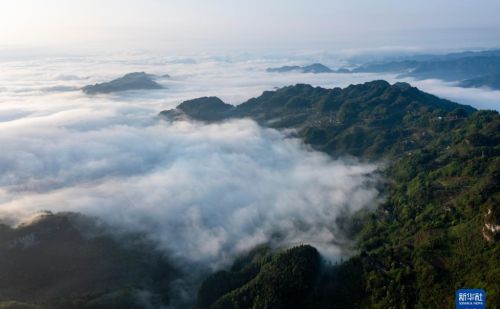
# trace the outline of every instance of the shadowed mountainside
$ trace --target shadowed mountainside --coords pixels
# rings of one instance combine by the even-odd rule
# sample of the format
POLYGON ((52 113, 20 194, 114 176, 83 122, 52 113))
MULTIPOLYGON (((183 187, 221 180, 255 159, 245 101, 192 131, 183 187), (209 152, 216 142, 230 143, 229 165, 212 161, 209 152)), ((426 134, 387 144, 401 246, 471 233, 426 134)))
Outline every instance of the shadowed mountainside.
POLYGON ((164 255, 156 251, 153 246, 149 246, 136 235, 127 235, 126 240, 111 237, 108 228, 96 220, 76 213, 62 213, 58 214, 44 213, 31 222, 13 228, 0 224, 0 308, 132 308, 167 305, 169 300, 169 284, 180 275, 170 264, 164 255))

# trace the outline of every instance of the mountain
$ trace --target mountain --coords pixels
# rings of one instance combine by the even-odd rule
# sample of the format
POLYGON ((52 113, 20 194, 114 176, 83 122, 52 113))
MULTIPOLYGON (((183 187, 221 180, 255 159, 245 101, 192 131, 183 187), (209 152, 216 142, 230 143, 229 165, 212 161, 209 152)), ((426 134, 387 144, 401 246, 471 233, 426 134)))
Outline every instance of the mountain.
POLYGON ((476 109, 433 96, 404 83, 390 84, 384 81, 374 81, 359 85, 352 85, 343 89, 338 88, 328 89, 301 84, 263 93, 260 97, 251 99, 237 106, 232 106, 213 98, 210 105, 202 98, 189 101, 181 104, 173 111, 163 111, 160 115, 174 114, 187 116, 203 121, 219 121, 224 119, 250 117, 263 125, 275 128, 296 128, 299 136, 318 149, 335 156, 348 154, 373 158, 378 158, 389 152, 396 154, 425 145, 431 136, 418 136, 419 132, 424 129, 421 125, 443 125, 453 112, 462 117, 471 114, 476 109))
POLYGON ((500 73, 498 74, 488 75, 476 78, 470 79, 465 80, 460 82, 459 85, 460 87, 469 88, 474 88, 487 87, 493 89, 500 89, 500 73))
MULTIPOLYGON (((160 89, 164 88, 154 80, 156 76, 142 72, 135 72, 133 73, 129 73, 119 78, 113 80, 109 82, 100 83, 92 85, 88 85, 82 88, 82 91, 87 94, 109 93, 122 91, 133 90, 139 90, 160 89)), ((161 77, 167 78, 168 74, 161 77)))
POLYGON ((195 99, 186 101, 179 105, 176 110, 162 111, 160 114, 161 116, 169 118, 175 118, 180 116, 185 113, 197 119, 207 121, 216 121, 221 119, 225 117, 226 113, 233 108, 233 106, 225 103, 217 97, 202 97, 195 99))
POLYGON ((237 260, 230 269, 217 272, 209 276, 200 287, 196 308, 211 308, 215 309, 232 308, 361 308, 364 295, 358 288, 361 284, 360 275, 361 275, 359 259, 352 259, 343 263, 342 268, 325 263, 321 258, 317 250, 309 245, 301 245, 296 247, 275 251, 265 247, 259 247, 237 260))
POLYGON ((363 72, 372 73, 384 73, 382 72, 398 73, 402 76, 407 76, 420 79, 435 78, 450 81, 455 81, 479 77, 485 75, 496 74, 500 72, 500 56, 492 56, 486 57, 482 56, 474 57, 473 56, 455 59, 448 59, 424 61, 416 61, 412 60, 383 63, 377 63, 364 65, 354 69, 350 72, 359 73, 363 72))
POLYGON ((168 304, 169 298, 169 284, 179 276, 166 258, 146 243, 137 235, 127 235, 126 241, 110 236, 109 229, 96 219, 74 213, 40 214, 36 219, 13 228, 0 224, 0 308, 129 308, 146 307, 146 302, 142 299, 147 295, 150 306, 157 307, 168 304))
POLYGON ((490 49, 492 50, 470 51, 464 51, 449 53, 439 53, 435 54, 429 53, 422 53, 413 51, 385 51, 362 53, 351 55, 346 58, 350 66, 356 66, 362 64, 387 63, 392 62, 413 61, 417 61, 421 62, 424 61, 449 60, 461 58, 483 56, 493 56, 497 57, 500 56, 500 50, 490 49))
POLYGON ((496 74, 500 73, 500 57, 496 57, 490 56, 486 57, 482 56, 476 57, 468 57, 450 60, 431 61, 419 63, 412 71, 405 74, 405 75, 421 79, 432 78, 436 78, 449 81, 453 81, 480 77, 486 75, 496 74))
POLYGON ((444 54, 437 54, 417 55, 405 58, 405 60, 416 60, 423 61, 421 60, 429 61, 452 60, 473 57, 471 58, 478 57, 500 57, 500 50, 491 49, 493 50, 472 51, 468 51, 456 52, 444 54))
POLYGON ((282 67, 268 68, 266 70, 267 72, 274 73, 285 73, 295 71, 301 71, 303 67, 299 66, 280 66, 282 67))
POLYGON ((362 65, 347 71, 345 70, 342 72, 349 73, 401 73, 399 74, 408 73, 414 69, 418 66, 420 62, 412 60, 400 60, 402 61, 380 62, 370 63, 362 65))
POLYGON ((235 263, 230 271, 219 272, 206 279, 199 292, 197 307, 202 308, 210 307, 217 308, 313 308, 315 293, 314 289, 315 283, 320 277, 321 259, 317 250, 311 246, 303 245, 274 254, 264 248, 259 248, 248 255, 246 260, 240 260, 235 263), (213 289, 214 285, 222 288, 225 293, 218 293, 222 290, 213 289), (243 287, 238 289, 242 283, 243 287))
POLYGON ((273 68, 269 68, 265 70, 268 72, 273 72, 282 73, 291 72, 295 71, 305 73, 312 73, 316 74, 321 73, 330 73, 334 72, 331 69, 324 65, 319 63, 315 63, 310 65, 304 66, 285 66, 273 68))
MULTIPOLYGON (((435 97, 404 83, 389 84, 382 80, 343 88, 326 89, 302 84, 265 92, 260 96, 234 107, 218 101, 212 108, 220 112, 214 117, 206 116, 210 109, 196 115, 180 104, 175 112, 200 120, 220 121, 247 116, 264 125, 280 129, 294 128, 295 135, 314 148, 334 156, 354 155, 364 160, 385 162, 385 201, 375 209, 358 212, 343 224, 357 242, 358 253, 336 266, 321 261, 318 271, 315 257, 308 249, 292 248, 289 255, 284 251, 267 251, 242 257, 231 269, 215 273, 204 282, 199 292, 198 308, 287 308, 289 298, 299 308, 454 308, 455 290, 462 288, 481 288, 487 290, 488 304, 500 304, 500 259, 500 210, 500 115, 495 111, 482 111, 435 97), (310 277, 301 275, 304 268, 310 277)), ((198 105, 195 110, 204 110, 198 105)))
MULTIPOLYGON (((374 73, 381 73, 385 72, 392 73, 397 73, 401 77, 410 77, 418 79, 439 79, 447 81, 464 81, 463 86, 480 84, 480 86, 488 86, 483 84, 500 74, 500 50, 492 50, 494 51, 470 52, 456 53, 445 55, 428 56, 424 58, 417 58, 404 60, 377 62, 379 63, 370 63, 362 65, 349 71, 351 73, 359 73, 363 72, 374 73)), ((500 89, 497 83, 491 82, 489 87, 495 89, 500 89)), ((336 71, 339 73, 347 73, 346 69, 336 71)), ((459 83, 460 87, 463 84, 459 83)))

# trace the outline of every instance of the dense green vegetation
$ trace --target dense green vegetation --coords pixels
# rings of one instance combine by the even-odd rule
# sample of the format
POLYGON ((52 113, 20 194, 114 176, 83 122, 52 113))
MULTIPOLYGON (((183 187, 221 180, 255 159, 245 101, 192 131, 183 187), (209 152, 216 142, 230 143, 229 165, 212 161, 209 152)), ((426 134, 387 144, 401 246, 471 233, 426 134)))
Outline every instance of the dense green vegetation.
POLYGON ((498 209, 500 202, 500 118, 497 113, 481 111, 466 119, 456 120, 443 136, 437 136, 424 147, 407 155, 391 166, 387 172, 392 179, 388 201, 370 217, 361 233, 360 248, 367 263, 364 267, 367 293, 373 306, 383 308, 394 307, 454 308, 454 291, 459 288, 483 288, 487 291, 490 306, 500 303, 500 290, 499 281, 500 271, 498 235, 485 230, 485 223, 499 224, 498 209), (496 215, 487 216, 490 211, 496 215))
POLYGON ((363 302, 360 260, 355 258, 345 262, 342 266, 330 265, 321 259, 315 248, 307 245, 302 245, 291 249, 275 251, 268 248, 258 248, 236 262, 229 271, 220 271, 207 278, 199 290, 197 308, 323 308, 327 307, 344 308, 350 308, 359 307, 363 302))
POLYGON ((344 89, 337 88, 327 89, 302 84, 282 88, 276 91, 266 91, 260 97, 251 99, 244 103, 235 107, 213 98, 201 98, 184 102, 175 110, 161 112, 163 116, 177 115, 181 112, 199 120, 214 121, 238 117, 251 117, 263 125, 280 129, 293 127, 298 129, 298 135, 311 145, 334 156, 339 156, 348 154, 368 158, 378 159, 388 156, 396 156, 404 152, 421 148, 438 135, 442 134, 451 128, 455 120, 461 119, 474 112, 474 108, 444 100, 423 92, 405 83, 397 83, 392 86, 384 81, 374 81, 360 85, 352 85, 344 89))
MULTIPOLYGON (((339 265, 324 265, 320 268, 312 267, 317 259, 305 253, 300 258, 290 253, 302 254, 300 249, 276 253, 270 252, 256 260, 252 259, 242 268, 215 274, 206 281, 200 291, 200 308, 274 308, 285 303, 290 294, 299 296, 288 308, 310 307, 315 308, 454 308, 454 293, 457 288, 485 288, 490 309, 500 304, 500 248, 497 233, 487 227, 500 224, 499 204, 500 200, 500 115, 493 111, 476 111, 472 108, 443 100, 401 83, 390 85, 382 80, 343 88, 326 89, 300 85, 267 92, 236 107, 224 106, 218 120, 236 117, 250 117, 262 124, 278 128, 297 128, 297 135, 316 148, 334 156, 355 155, 365 159, 386 162, 387 188, 387 199, 375 212, 355 216, 359 254, 339 265), (284 291, 272 288, 266 278, 281 278, 284 291), (287 285, 288 281, 303 282, 303 291, 287 285), (288 269, 309 269, 309 278, 288 269)), ((192 104, 188 109, 181 105, 177 111, 198 119, 214 121, 204 116, 197 104, 192 104)))
MULTIPOLYGON (((248 268, 258 268, 258 272, 255 277, 244 284, 241 288, 237 288, 224 295, 213 304, 212 308, 278 308, 309 307, 312 301, 310 296, 313 291, 314 284, 318 277, 320 265, 320 257, 318 252, 312 246, 300 246, 272 255, 266 255, 246 266, 242 269, 227 273, 226 278, 217 278, 217 281, 209 277, 208 282, 212 281, 219 282, 229 281, 249 271, 248 268)), ((199 293, 203 296, 207 292, 202 288, 199 293)), ((205 282, 204 288, 210 288, 210 284, 205 282)), ((221 277, 221 273, 215 275, 221 277)))

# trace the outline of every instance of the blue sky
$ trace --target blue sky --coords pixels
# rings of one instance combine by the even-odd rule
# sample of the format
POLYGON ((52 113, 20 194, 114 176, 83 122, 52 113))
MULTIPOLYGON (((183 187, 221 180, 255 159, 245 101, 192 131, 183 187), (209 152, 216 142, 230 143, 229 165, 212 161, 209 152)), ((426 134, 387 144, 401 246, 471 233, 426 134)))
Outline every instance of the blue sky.
POLYGON ((384 0, 352 0, 348 1, 328 0, 266 0, 239 1, 231 0, 61 0, 1 0, 0 21, 0 46, 16 46, 130 48, 172 48, 201 49, 219 47, 225 49, 345 49, 399 47, 443 49, 447 48, 488 47, 500 42, 500 0, 422 0, 418 1, 384 0))

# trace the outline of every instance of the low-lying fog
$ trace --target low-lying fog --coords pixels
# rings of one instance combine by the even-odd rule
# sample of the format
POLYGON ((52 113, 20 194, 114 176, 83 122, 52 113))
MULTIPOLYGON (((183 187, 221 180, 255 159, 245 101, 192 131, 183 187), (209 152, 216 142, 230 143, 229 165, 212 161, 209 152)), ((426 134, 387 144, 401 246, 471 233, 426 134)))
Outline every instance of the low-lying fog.
MULTIPOLYGON (((201 57, 193 58, 144 57, 140 54, 105 58, 89 58, 81 57, 1 62, 0 85, 0 217, 18 222, 39 210, 77 211, 96 216, 122 229, 143 232, 163 250, 183 261, 214 269, 228 265, 236 254, 259 244, 269 242, 278 246, 308 243, 315 245, 324 256, 334 260, 345 253, 338 245, 339 237, 334 220, 344 213, 375 206, 381 199, 377 187, 379 166, 350 160, 334 160, 303 145, 299 140, 288 138, 281 132, 260 127, 250 120, 239 120, 217 124, 207 124, 185 121, 171 123, 158 119, 157 114, 162 110, 172 108, 184 100, 202 96, 216 95, 229 103, 238 104, 266 90, 297 83, 306 83, 327 87, 343 86, 377 79, 396 80, 394 76, 375 74, 289 74, 265 73, 265 67, 298 63, 291 60, 201 57), (85 85, 110 80, 135 70, 156 74, 170 74, 171 78, 158 81, 167 88, 161 90, 125 92, 111 95, 85 96, 78 88, 85 85)), ((448 83, 427 80, 413 83, 426 91, 480 108, 493 108, 500 97, 500 92, 477 89, 459 89, 448 83)), ((324 63, 334 68, 339 62, 324 63)))

